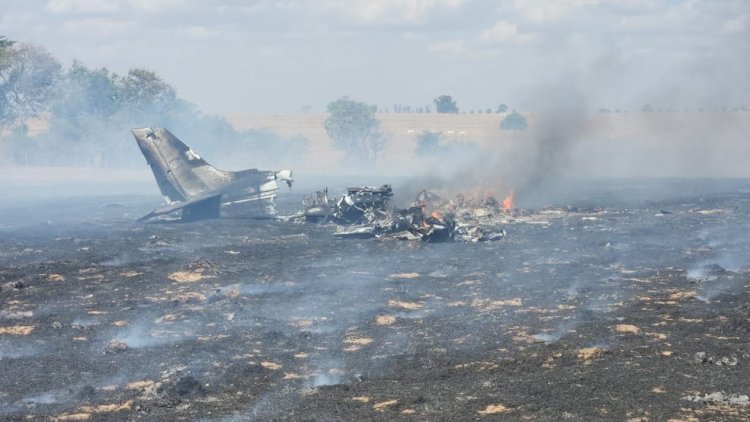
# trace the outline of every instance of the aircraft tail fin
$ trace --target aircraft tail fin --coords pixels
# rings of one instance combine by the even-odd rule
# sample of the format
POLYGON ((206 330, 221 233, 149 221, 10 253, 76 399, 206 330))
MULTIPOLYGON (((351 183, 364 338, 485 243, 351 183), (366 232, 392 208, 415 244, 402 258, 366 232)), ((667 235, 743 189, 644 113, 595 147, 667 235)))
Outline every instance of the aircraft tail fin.
POLYGON ((137 143, 153 172, 161 192, 170 204, 179 201, 185 201, 217 188, 232 181, 232 172, 219 170, 212 166, 165 128, 135 128, 132 131, 137 143))

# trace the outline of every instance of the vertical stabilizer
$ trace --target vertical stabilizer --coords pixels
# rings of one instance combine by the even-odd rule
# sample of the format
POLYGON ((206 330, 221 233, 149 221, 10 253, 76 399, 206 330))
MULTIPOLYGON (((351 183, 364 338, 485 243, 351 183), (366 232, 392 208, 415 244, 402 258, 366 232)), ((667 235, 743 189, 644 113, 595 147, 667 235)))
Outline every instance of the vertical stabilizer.
POLYGON ((143 154, 152 170, 161 192, 169 203, 188 200, 229 183, 232 178, 232 173, 220 170, 213 167, 166 129, 157 127, 155 128, 147 128, 133 129, 132 132, 143 154))

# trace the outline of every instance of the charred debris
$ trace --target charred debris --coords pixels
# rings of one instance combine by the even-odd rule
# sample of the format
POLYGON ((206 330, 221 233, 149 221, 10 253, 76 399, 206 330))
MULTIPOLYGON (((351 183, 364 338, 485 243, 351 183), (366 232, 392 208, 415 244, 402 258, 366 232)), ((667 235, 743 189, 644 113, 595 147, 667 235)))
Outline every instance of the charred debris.
MULTIPOLYGON (((303 213, 279 219, 337 224, 336 237, 387 238, 432 242, 461 241, 489 241, 505 237, 505 231, 496 229, 501 221, 492 218, 512 208, 512 195, 501 203, 489 195, 479 200, 470 200, 460 195, 450 201, 428 191, 421 191, 407 209, 390 208, 389 202, 393 195, 392 187, 387 184, 380 187, 351 187, 338 201, 329 198, 327 189, 303 197, 303 213), (510 197, 511 205, 506 203, 510 197)), ((180 221, 191 221, 210 218, 276 218, 274 200, 278 191, 278 182, 285 182, 291 188, 293 181, 291 170, 270 171, 251 169, 235 172, 220 170, 212 166, 165 128, 149 127, 131 130, 135 139, 153 173, 166 204, 144 216, 138 221, 161 221, 179 212, 180 221)))
POLYGON ((432 242, 463 241, 467 242, 490 241, 502 239, 506 234, 505 229, 498 229, 503 216, 508 210, 492 196, 473 197, 469 199, 465 196, 460 194, 450 201, 432 192, 425 190, 420 191, 414 201, 406 208, 390 207, 390 201, 393 196, 392 187, 387 184, 380 187, 350 187, 341 198, 335 199, 329 197, 327 188, 304 197, 302 219, 308 222, 337 225, 335 236, 345 238, 388 238, 393 239, 432 242))

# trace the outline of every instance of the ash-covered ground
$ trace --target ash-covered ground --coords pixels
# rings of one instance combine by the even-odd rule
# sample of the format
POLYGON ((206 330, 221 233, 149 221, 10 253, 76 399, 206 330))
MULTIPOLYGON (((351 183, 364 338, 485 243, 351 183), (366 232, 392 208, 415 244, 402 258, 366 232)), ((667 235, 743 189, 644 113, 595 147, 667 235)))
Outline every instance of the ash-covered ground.
MULTIPOLYGON (((402 241, 334 239, 331 226, 250 220, 219 220, 180 224, 140 224, 133 221, 158 204, 157 196, 138 196, 6 201, 0 209, 0 419, 114 420, 380 420, 403 419, 428 420, 668 420, 746 420, 750 415, 750 236, 750 180, 682 181, 615 181, 581 186, 564 200, 550 197, 550 205, 506 217, 507 238, 497 242, 432 244, 402 241)), ((278 205, 282 214, 299 210, 302 191, 283 192, 278 205)))

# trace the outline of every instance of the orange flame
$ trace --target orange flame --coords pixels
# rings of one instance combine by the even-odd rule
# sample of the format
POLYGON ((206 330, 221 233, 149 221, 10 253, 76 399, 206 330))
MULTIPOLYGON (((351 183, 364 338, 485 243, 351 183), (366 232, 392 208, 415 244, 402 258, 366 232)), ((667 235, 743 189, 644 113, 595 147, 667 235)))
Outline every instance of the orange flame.
POLYGON ((502 209, 507 211, 512 209, 515 208, 515 201, 514 203, 515 194, 513 190, 511 190, 511 192, 503 199, 502 204, 502 209))

